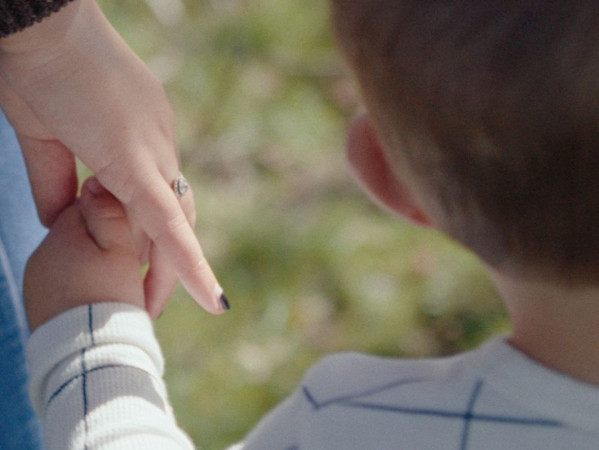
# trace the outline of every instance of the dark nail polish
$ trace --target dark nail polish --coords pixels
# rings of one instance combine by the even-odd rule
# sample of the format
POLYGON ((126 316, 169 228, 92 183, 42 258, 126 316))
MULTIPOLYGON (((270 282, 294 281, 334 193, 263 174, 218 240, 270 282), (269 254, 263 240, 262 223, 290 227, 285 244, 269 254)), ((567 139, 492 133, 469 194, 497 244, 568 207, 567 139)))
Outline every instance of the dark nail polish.
POLYGON ((223 293, 222 293, 219 300, 220 300, 220 304, 223 310, 227 311, 231 309, 229 302, 225 294, 223 293))

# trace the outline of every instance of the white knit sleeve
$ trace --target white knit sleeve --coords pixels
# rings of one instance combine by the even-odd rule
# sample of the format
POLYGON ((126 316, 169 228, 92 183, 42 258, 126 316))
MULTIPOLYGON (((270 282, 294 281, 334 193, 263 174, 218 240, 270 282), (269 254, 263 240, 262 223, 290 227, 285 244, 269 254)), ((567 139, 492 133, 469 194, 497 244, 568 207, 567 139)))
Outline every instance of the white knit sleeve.
POLYGON ((43 325, 32 334, 27 349, 27 358, 31 373, 30 394, 35 410, 44 423, 46 450, 67 450, 74 449, 99 450, 120 449, 166 450, 194 449, 193 445, 184 432, 177 427, 162 378, 163 372, 163 360, 159 346, 154 336, 151 322, 145 311, 130 305, 119 303, 103 303, 79 307, 66 312, 43 325))

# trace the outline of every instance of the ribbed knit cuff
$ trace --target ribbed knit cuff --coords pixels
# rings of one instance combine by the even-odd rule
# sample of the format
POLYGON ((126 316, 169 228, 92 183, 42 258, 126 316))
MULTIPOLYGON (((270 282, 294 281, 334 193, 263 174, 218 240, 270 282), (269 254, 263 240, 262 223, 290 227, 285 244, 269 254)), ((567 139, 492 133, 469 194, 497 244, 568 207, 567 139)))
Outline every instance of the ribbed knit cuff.
POLYGON ((73 0, 0 0, 0 37, 5 37, 9 35, 22 30, 40 21, 46 17, 60 9, 73 0))
POLYGON ((31 336, 27 345, 26 354, 31 377, 30 384, 30 395, 36 412, 41 415, 44 409, 46 388, 51 374, 63 361, 80 354, 83 349, 88 350, 117 345, 138 349, 144 356, 140 358, 134 358, 126 363, 154 373, 159 377, 163 376, 164 363, 160 348, 154 336, 152 323, 147 313, 138 307, 124 303, 111 302, 82 306, 68 310, 40 326, 31 336))

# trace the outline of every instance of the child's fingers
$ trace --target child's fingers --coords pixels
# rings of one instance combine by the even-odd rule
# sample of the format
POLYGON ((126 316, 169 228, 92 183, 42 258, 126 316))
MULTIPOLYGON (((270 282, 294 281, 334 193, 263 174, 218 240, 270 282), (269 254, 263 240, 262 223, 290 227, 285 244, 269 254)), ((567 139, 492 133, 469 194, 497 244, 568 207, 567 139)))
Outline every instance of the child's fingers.
MULTIPOLYGON (((177 280, 177 276, 171 263, 159 250, 156 246, 152 245, 150 250, 149 257, 150 266, 144 281, 144 287, 146 295, 146 309, 152 318, 157 318, 165 307, 175 287, 177 280)), ((180 199, 180 203, 189 223, 192 227, 195 225, 196 215, 195 204, 192 190, 191 189, 180 199)))
POLYGON ((109 192, 101 185, 95 177, 90 177, 82 186, 80 202, 81 208, 81 213, 86 223, 87 230, 100 248, 107 250, 120 248, 135 252, 128 221, 124 210, 120 202, 109 192))

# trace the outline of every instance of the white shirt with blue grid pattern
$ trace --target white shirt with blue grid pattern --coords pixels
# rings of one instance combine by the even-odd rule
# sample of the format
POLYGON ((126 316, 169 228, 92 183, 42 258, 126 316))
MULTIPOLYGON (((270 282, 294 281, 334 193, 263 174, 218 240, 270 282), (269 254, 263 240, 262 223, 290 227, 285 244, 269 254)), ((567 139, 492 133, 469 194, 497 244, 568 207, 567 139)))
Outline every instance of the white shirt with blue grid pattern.
MULTIPOLYGON (((266 417, 246 439, 243 450, 325 450, 329 449, 486 450, 524 449, 561 450, 595 450, 599 448, 599 388, 582 383, 541 366, 514 349, 502 338, 496 338, 477 350, 450 358, 421 360, 388 359, 356 354, 343 354, 326 358, 309 372, 296 392, 266 417)), ((32 337, 27 351, 32 374, 31 395, 36 410, 45 423, 47 450, 91 449, 191 449, 194 445, 175 423, 162 378, 163 360, 146 312, 125 304, 106 303, 72 309, 39 328, 32 337)))

